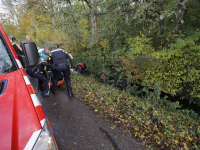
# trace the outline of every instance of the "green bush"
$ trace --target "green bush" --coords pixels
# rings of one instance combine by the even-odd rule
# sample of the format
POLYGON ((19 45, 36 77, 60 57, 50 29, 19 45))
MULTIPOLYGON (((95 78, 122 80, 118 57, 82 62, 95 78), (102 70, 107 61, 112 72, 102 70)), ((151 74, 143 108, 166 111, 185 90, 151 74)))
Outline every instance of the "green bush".
POLYGON ((200 93, 199 67, 200 61, 199 57, 200 55, 200 48, 199 43, 200 33, 196 32, 194 35, 183 39, 179 39, 174 43, 171 44, 166 47, 159 50, 155 50, 152 46, 151 40, 143 36, 144 35, 126 39, 126 46, 124 46, 124 49, 110 50, 108 42, 104 40, 101 44, 96 45, 74 58, 75 64, 81 61, 87 64, 89 71, 98 74, 103 72, 109 76, 114 77, 115 80, 120 79, 126 79, 130 83, 136 83, 151 88, 159 81, 159 85, 163 90, 164 92, 181 97, 182 98, 186 98, 190 100, 190 102, 200 105, 200 93), (92 52, 96 52, 95 54, 92 52))
POLYGON ((183 98, 188 98, 192 102, 200 105, 200 100, 199 102, 200 95, 199 68, 200 60, 198 57, 200 56, 199 49, 200 51, 200 46, 198 45, 200 34, 198 31, 196 34, 190 37, 183 39, 178 39, 176 43, 172 43, 168 48, 164 48, 160 51, 156 51, 151 48, 148 44, 148 40, 144 38, 140 38, 136 37, 129 41, 130 45, 130 50, 125 56, 121 56, 121 60, 123 64, 123 70, 127 73, 127 77, 130 82, 135 82, 140 84, 149 88, 160 80, 160 85, 163 89, 164 92, 179 96, 183 98))

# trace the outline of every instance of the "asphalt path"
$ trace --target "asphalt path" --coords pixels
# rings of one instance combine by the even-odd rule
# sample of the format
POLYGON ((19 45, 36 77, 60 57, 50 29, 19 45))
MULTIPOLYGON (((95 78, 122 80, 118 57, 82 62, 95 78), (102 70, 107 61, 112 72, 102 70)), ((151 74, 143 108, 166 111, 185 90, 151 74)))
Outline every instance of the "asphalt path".
POLYGON ((115 125, 107 121, 100 117, 92 110, 81 101, 74 96, 72 99, 69 99, 66 89, 58 88, 56 96, 51 94, 51 92, 49 97, 45 97, 43 98, 41 94, 37 91, 37 80, 33 78, 29 78, 43 107, 43 108, 49 119, 52 125, 55 135, 58 146, 60 150, 145 150, 144 146, 142 146, 134 139, 130 133, 125 133, 115 125))

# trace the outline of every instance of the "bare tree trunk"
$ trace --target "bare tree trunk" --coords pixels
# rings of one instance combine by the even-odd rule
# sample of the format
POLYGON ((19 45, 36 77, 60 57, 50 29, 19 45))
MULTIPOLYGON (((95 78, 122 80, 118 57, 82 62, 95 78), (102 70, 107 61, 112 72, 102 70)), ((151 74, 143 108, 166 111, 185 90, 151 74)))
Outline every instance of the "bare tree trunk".
POLYGON ((55 24, 55 20, 53 16, 52 18, 52 22, 54 29, 56 25, 55 24))
MULTIPOLYGON (((164 33, 164 17, 161 21, 160 26, 161 29, 160 34, 163 35, 164 33)), ((160 11, 162 14, 164 2, 165 1, 161 1, 160 6, 160 11)))
MULTIPOLYGON (((160 22, 160 27, 161 41, 161 45, 163 45, 164 39, 163 40, 164 28, 164 17, 160 22)), ((164 2, 164 0, 162 0, 160 4, 160 13, 162 14, 164 2)))
POLYGON ((92 7, 91 12, 91 16, 92 30, 92 34, 95 35, 96 35, 97 31, 97 17, 96 13, 97 7, 95 5, 95 0, 90 0, 92 7))
MULTIPOLYGON (((179 35, 180 34, 179 29, 180 31, 181 22, 181 18, 182 18, 184 13, 184 9, 182 5, 180 4, 178 4, 177 9, 177 17, 175 23, 175 27, 173 32, 174 34, 178 34, 179 35)), ((183 2, 183 0, 180 0, 180 2, 183 2)))

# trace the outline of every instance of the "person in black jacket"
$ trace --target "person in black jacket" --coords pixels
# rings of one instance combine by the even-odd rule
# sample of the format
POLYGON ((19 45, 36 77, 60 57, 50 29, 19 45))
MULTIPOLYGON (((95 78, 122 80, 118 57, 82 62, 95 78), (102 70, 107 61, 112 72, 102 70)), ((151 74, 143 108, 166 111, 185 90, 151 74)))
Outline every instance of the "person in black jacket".
POLYGON ((29 67, 25 68, 26 73, 30 76, 38 79, 38 90, 42 91, 43 96, 48 96, 48 89, 47 91, 48 85, 48 79, 47 77, 44 73, 44 68, 45 66, 49 68, 52 66, 48 65, 48 63, 44 62, 42 62, 40 63, 36 66, 32 67, 29 67))
POLYGON ((23 52, 21 47, 19 43, 14 36, 13 38, 12 36, 12 45, 17 55, 23 55, 23 52))
POLYGON ((73 66, 72 56, 66 52, 65 53, 63 49, 59 49, 59 46, 56 44, 54 44, 53 47, 53 52, 52 50, 49 57, 49 61, 51 65, 53 74, 53 86, 52 91, 54 95, 56 94, 57 86, 58 81, 60 76, 60 73, 63 72, 65 79, 66 85, 68 92, 69 98, 71 99, 73 95, 72 90, 70 76, 70 70, 73 72, 73 70, 74 69, 69 69, 73 66))

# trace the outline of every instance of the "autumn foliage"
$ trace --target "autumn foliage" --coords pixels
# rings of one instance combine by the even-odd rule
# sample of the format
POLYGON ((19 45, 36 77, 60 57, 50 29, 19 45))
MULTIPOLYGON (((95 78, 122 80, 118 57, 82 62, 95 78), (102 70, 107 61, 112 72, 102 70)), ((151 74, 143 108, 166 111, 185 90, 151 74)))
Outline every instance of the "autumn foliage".
POLYGON ((200 123, 197 116, 192 111, 182 110, 177 111, 178 104, 168 102, 166 99, 160 99, 154 91, 154 94, 150 93, 145 99, 141 98, 132 96, 129 92, 121 91, 119 89, 108 86, 94 79, 89 78, 78 74, 73 74, 72 79, 73 87, 77 97, 87 105, 93 109, 95 113, 99 114, 107 120, 110 120, 116 127, 120 127, 124 132, 129 132, 149 149, 153 148, 154 149, 199 149, 200 147, 200 123), (148 101, 148 97, 152 99, 148 101), (170 108, 166 106, 170 104, 170 108))

